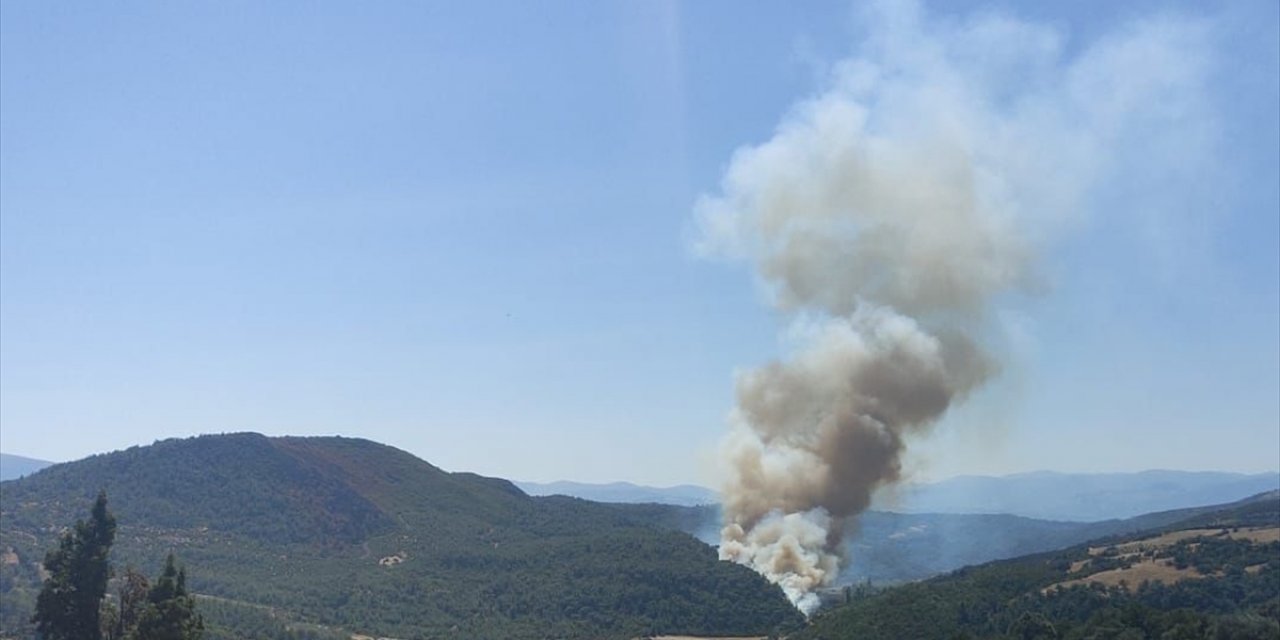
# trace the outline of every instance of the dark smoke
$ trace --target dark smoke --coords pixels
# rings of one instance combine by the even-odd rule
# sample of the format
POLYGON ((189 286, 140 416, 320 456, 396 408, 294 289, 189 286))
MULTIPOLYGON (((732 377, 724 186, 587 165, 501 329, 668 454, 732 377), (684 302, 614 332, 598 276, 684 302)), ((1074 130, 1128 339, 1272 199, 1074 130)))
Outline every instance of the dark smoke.
POLYGON ((749 261, 778 311, 793 315, 796 346, 790 356, 739 375, 731 429, 724 446, 722 557, 750 565, 780 585, 805 613, 817 607, 814 591, 839 573, 841 524, 867 508, 876 489, 900 479, 906 447, 999 370, 987 342, 996 301, 1037 282, 1031 270, 1038 240, 1027 231, 1060 228, 1082 208, 1097 180, 1109 169, 1105 159, 1142 112, 1157 98, 1170 118, 1195 120, 1195 94, 1205 71, 1195 63, 1202 47, 1197 26, 1168 20, 1143 23, 1067 57, 1057 31, 994 15, 962 24, 933 25, 911 3, 883 3, 870 12, 872 27, 862 55, 837 65, 830 90, 797 106, 766 143, 737 150, 722 181, 721 194, 702 198, 696 208, 705 253, 749 261))

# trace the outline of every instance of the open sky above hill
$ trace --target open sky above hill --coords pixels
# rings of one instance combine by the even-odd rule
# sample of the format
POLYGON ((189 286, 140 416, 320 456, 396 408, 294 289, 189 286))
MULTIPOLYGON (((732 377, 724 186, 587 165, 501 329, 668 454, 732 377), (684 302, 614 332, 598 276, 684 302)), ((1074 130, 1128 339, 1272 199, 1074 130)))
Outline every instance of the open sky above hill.
MULTIPOLYGON (((910 16, 910 4, 892 3, 881 13, 844 2, 487 3, 306 4, 3 3, 0 19, 0 449, 37 458, 67 460, 167 437, 225 431, 360 436, 400 447, 445 468, 525 479, 714 484, 712 459, 733 402, 733 374, 786 351, 786 321, 761 302, 767 294, 743 264, 698 257, 693 209, 700 196, 717 193, 734 150, 766 141, 798 101, 820 94, 869 37, 903 27, 875 15, 910 16)), ((1257 471, 1280 468, 1280 6, 1258 2, 932 3, 905 28, 927 44, 970 35, 983 46, 1007 41, 972 27, 1002 23, 1044 38, 1065 62, 1134 31, 1181 34, 1174 61, 1138 46, 1112 53, 1128 78, 1173 73, 1181 78, 1179 100, 1138 105, 1155 128, 1176 107, 1183 123, 1113 157, 1074 159, 1073 163, 1122 168, 1063 218, 1044 221, 1033 290, 999 299, 993 325, 1004 361, 1001 376, 944 419, 908 460, 921 477, 1046 469, 1098 471, 1164 468, 1257 471)), ((979 74, 1014 94, 1038 79, 994 63, 979 74)), ((1080 102, 1104 110, 1123 98, 1105 87, 1080 102)))

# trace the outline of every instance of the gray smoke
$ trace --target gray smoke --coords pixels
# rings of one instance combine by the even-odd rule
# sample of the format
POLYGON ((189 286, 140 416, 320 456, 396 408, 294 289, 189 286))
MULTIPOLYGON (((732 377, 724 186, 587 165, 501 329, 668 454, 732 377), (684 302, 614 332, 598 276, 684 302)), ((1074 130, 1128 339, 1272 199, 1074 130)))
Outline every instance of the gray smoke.
POLYGON ((750 565, 778 584, 806 614, 818 605, 814 589, 832 582, 843 559, 840 543, 844 522, 866 509, 876 488, 899 480, 905 448, 999 369, 989 343, 991 309, 1001 296, 1036 285, 1032 261, 1044 232, 1067 225, 1103 177, 1124 176, 1113 150, 1147 131, 1180 124, 1179 135, 1199 136, 1197 90, 1204 74, 1199 26, 1172 20, 1139 23, 1067 57, 1062 35, 1051 29, 998 16, 945 24, 928 22, 913 3, 885 3, 870 12, 871 35, 859 55, 836 66, 829 90, 796 106, 766 143, 736 151, 716 195, 702 197, 696 207, 702 252, 750 262, 775 308, 792 316, 792 354, 737 376, 737 400, 724 446, 722 558, 750 565), (1142 113, 1158 104, 1158 118, 1142 113))

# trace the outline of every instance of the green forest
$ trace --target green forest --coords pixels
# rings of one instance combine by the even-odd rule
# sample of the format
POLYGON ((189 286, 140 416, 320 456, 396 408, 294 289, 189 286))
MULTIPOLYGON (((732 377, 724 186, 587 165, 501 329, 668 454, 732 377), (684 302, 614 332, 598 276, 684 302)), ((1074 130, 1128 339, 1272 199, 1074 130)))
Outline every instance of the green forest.
POLYGON ((339 438, 268 438, 253 433, 167 441, 52 467, 23 479, 4 483, 0 503, 5 525, 0 534, 0 549, 10 549, 18 561, 0 565, 0 631, 25 638, 34 633, 30 620, 40 582, 39 563, 65 526, 80 517, 99 489, 106 490, 119 523, 112 553, 116 566, 134 566, 147 575, 159 575, 165 555, 176 552, 190 572, 189 586, 205 620, 206 638, 330 638, 360 633, 401 638, 463 637, 486 638, 628 638, 652 634, 751 635, 798 629, 803 620, 776 587, 744 567, 718 561, 715 551, 686 534, 650 526, 631 514, 592 502, 562 497, 530 498, 506 481, 462 473, 446 473, 401 450, 363 440, 339 438))
POLYGON ((1275 638, 1280 631, 1280 542, 1257 531, 1280 527, 1280 502, 1274 494, 1221 509, 1196 509, 1099 524, 1105 532, 1151 525, 1145 532, 1117 534, 1062 549, 964 568, 942 576, 893 587, 865 583, 825 594, 827 606, 806 622, 774 585, 742 566, 718 561, 714 550, 685 533, 704 526, 709 510, 647 505, 607 505, 559 496, 532 499, 505 480, 443 471, 405 452, 364 440, 337 438, 271 438, 249 433, 161 442, 52 467, 24 479, 2 483, 0 544, 0 636, 35 637, 36 612, 49 552, 75 530, 100 488, 108 495, 115 520, 106 601, 118 612, 130 585, 156 575, 176 589, 178 580, 171 553, 182 559, 182 592, 199 615, 205 640, 242 638, 344 640, 356 634, 402 638, 632 638, 666 634, 717 636, 784 636, 798 640, 850 638, 1275 638), (1194 576, 1174 582, 1094 580, 1144 564, 1194 576), (1142 542, 1166 533, 1168 543, 1142 542))

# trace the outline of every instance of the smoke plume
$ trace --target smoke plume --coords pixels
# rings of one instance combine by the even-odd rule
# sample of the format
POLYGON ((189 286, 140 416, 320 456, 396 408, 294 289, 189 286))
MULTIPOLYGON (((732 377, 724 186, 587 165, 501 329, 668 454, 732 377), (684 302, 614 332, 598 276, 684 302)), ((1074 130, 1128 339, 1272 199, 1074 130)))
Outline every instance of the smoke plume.
POLYGON ((726 469, 721 557, 751 566, 779 585, 802 611, 810 614, 818 604, 814 589, 831 583, 841 567, 843 525, 867 507, 876 488, 899 480, 905 447, 998 371, 989 320, 1001 297, 1038 286, 1033 258, 1047 231, 1067 225, 1101 183, 1125 177, 1123 147, 1178 130, 1177 138, 1195 141, 1206 133, 1196 96, 1205 71, 1200 25, 1169 19, 1141 22, 1084 47, 1069 48, 1061 33, 999 15, 949 23, 927 20, 914 4, 888 3, 871 10, 869 36, 857 56, 835 66, 828 90, 796 106, 767 142, 735 152, 717 195, 703 196, 696 206, 702 252, 750 262, 774 307, 793 318, 794 349, 785 358, 739 374, 723 457, 726 469))

